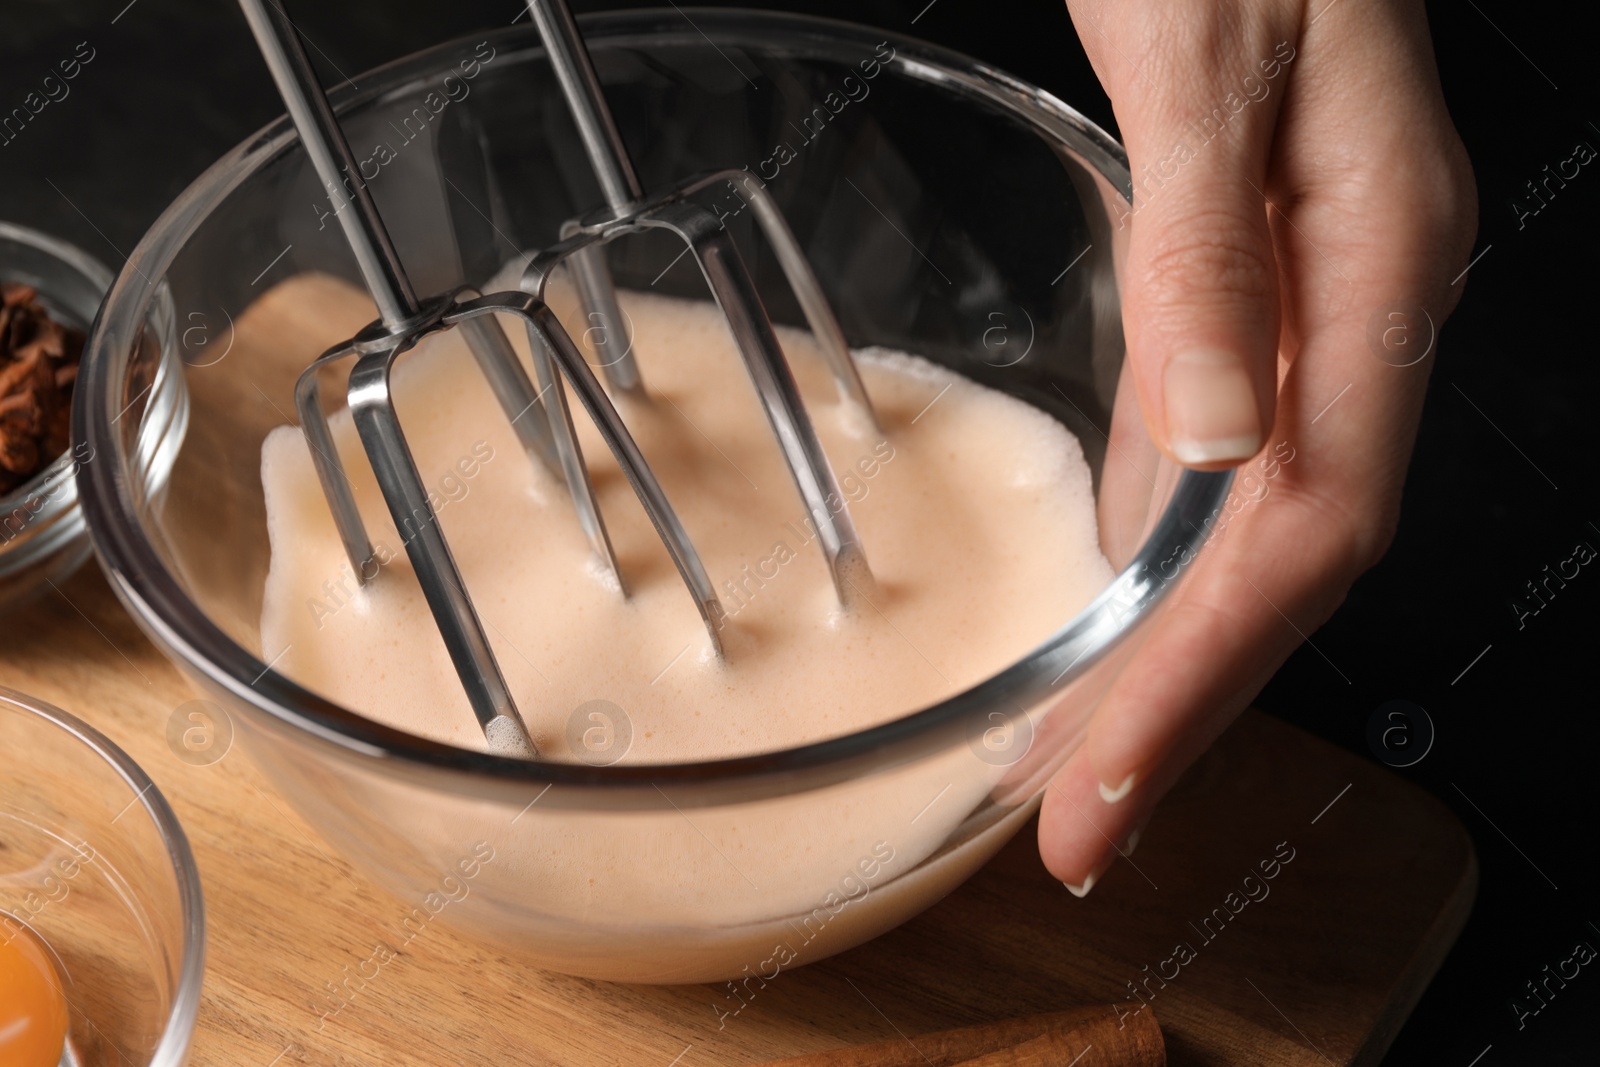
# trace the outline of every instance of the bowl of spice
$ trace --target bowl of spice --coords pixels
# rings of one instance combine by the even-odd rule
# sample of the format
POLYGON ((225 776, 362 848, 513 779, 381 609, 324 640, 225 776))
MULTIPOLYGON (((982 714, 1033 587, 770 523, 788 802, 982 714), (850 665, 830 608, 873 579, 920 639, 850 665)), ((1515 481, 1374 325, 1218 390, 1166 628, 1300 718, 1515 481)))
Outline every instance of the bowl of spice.
MULTIPOLYGON (((111 270, 83 250, 43 233, 0 220, 0 608, 13 608, 67 579, 89 556, 90 550, 74 477, 81 465, 94 461, 91 448, 72 439, 70 412, 85 335, 114 276, 111 270)), ((162 476, 162 454, 170 452, 173 431, 181 435, 186 410, 180 376, 170 369, 178 358, 172 336, 170 301, 157 299, 144 339, 150 366, 145 394, 135 401, 158 416, 154 430, 140 430, 137 452, 145 476, 162 476)))

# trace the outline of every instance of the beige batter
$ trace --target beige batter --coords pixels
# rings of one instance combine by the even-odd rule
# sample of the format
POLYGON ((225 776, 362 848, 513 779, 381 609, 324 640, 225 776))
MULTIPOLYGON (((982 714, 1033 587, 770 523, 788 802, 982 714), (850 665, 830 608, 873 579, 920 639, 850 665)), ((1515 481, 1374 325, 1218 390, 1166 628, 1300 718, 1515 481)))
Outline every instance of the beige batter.
MULTIPOLYGON (((878 585, 859 610, 841 612, 803 505, 720 316, 710 304, 624 294, 650 402, 620 408, 699 551, 730 617, 719 662, 677 572, 612 456, 581 411, 575 411, 588 464, 631 598, 620 597, 589 549, 563 485, 525 455, 457 333, 437 335, 400 363, 397 386, 402 422, 511 690, 545 759, 571 759, 568 722, 575 708, 597 698, 618 706, 632 723, 631 762, 671 762, 767 751, 844 734, 930 705, 1016 661, 1106 586, 1112 572, 1098 549, 1089 473, 1075 438, 1045 413, 914 357, 876 349, 860 353, 861 371, 887 435, 881 440, 850 419, 808 334, 782 330, 781 338, 864 542, 878 585)), ((364 588, 354 581, 298 429, 282 426, 265 443, 262 470, 272 551, 262 624, 263 658, 301 683, 389 725, 458 745, 483 748, 483 741, 347 418, 335 430, 373 540, 389 564, 364 588)))
MULTIPOLYGON (((865 603, 841 613, 803 506, 720 315, 708 304, 621 293, 650 400, 619 407, 697 547, 729 614, 720 662, 669 557, 597 432, 575 408, 580 435, 631 598, 623 599, 591 555, 563 486, 523 452, 457 334, 438 335, 402 361, 396 378, 401 419, 494 649, 544 759, 573 760, 586 732, 608 761, 672 762, 756 753, 829 738, 891 720, 950 696, 1020 659, 1105 587, 1113 574, 1098 545, 1090 475, 1076 439, 1048 415, 910 355, 868 349, 857 356, 886 435, 867 433, 842 403, 809 334, 778 332, 858 525, 877 584, 865 603), (613 723, 573 713, 582 706, 626 718, 633 738, 625 753, 606 748, 613 723)), ((490 841, 497 855, 450 917, 502 940, 525 940, 547 965, 600 978, 691 982, 792 965, 844 948, 913 914, 950 890, 1010 834, 1030 810, 987 804, 1007 771, 963 747, 826 788, 765 802, 623 814, 532 806, 518 813, 470 797, 394 795, 415 843, 490 841)), ((372 537, 389 561, 365 588, 354 582, 298 429, 283 426, 267 438, 262 467, 272 551, 262 622, 262 658, 300 683, 388 725, 467 747, 485 747, 346 416, 334 430, 372 537)), ((566 322, 578 319, 560 293, 551 301, 566 322)), ((527 351, 520 325, 506 322, 514 344, 527 351)), ((391 804, 376 792, 362 806, 391 804)))

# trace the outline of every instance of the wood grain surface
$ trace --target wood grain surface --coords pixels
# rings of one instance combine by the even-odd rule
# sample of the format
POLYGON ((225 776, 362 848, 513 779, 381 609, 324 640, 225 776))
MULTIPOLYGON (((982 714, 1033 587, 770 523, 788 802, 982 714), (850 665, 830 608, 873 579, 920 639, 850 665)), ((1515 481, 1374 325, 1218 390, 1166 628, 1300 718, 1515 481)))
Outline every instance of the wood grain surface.
POLYGON ((914 1042, 899 1037, 771 1061, 764 1067, 1021 1067, 1075 1061, 1089 1067, 1102 1063, 1119 1067, 1166 1067, 1165 1045, 1153 1009, 1130 1015, 1110 1005, 1098 1006, 985 1022, 917 1036, 914 1042))
POLYGON ((718 988, 614 985, 539 971, 436 923, 408 944, 335 1013, 326 988, 365 968, 376 936, 413 906, 380 890, 328 848, 289 808, 237 747, 207 767, 185 763, 167 746, 167 719, 196 694, 136 629, 92 565, 32 605, 7 614, 0 643, 0 681, 84 717, 125 748, 157 782, 186 827, 203 878, 209 922, 208 973, 191 1063, 213 1067, 324 1065, 631 1064, 678 1067, 744 1064, 919 1034, 978 1022, 1113 1002, 1135 1011, 1130 982, 1150 991, 1172 1064, 1372 1064, 1378 1061, 1465 922, 1477 881, 1470 839, 1443 804, 1381 768, 1256 712, 1246 714, 1177 787, 1152 820, 1130 862, 1118 861, 1086 899, 1077 900, 1042 869, 1030 825, 969 883, 912 922, 832 960, 782 974, 718 1024, 729 1003, 718 988), (1276 859, 1275 877, 1263 881, 1260 866, 1276 859))

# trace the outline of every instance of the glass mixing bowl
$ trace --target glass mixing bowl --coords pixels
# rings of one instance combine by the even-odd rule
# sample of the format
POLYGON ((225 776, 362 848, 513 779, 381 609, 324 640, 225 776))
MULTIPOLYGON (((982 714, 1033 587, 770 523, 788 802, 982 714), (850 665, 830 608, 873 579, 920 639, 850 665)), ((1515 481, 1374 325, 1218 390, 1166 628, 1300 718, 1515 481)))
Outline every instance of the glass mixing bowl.
POLYGON ((0 686, 0 750, 7 766, 0 776, 0 943, 27 936, 45 945, 62 980, 69 1011, 67 1067, 179 1067, 185 1063, 199 1005, 204 965, 205 923, 199 876, 184 834, 165 798, 138 765, 98 731, 63 711, 0 686))
MULTIPOLYGON (((1231 476, 1183 471, 1162 459, 1144 434, 1124 370, 1117 281, 1130 183, 1122 151, 1107 135, 1050 95, 946 50, 844 24, 767 14, 700 10, 610 14, 583 22, 601 81, 647 191, 700 170, 747 167, 768 184, 812 262, 851 342, 916 352, 1051 412, 1079 436, 1093 470, 1102 546, 1119 575, 1094 601, 1017 662, 970 689, 871 729, 797 748, 725 760, 671 765, 526 763, 451 747, 379 725, 299 685, 259 657, 263 585, 269 559, 259 468, 263 435, 290 419, 293 379, 316 345, 287 362, 227 358, 223 332, 272 282, 306 270, 359 277, 293 130, 280 120, 219 161, 177 200, 135 250, 96 322, 76 413, 81 434, 105 458, 78 473, 93 541, 116 592, 151 637, 203 688, 234 712, 244 745, 289 800, 348 860, 415 905, 399 943, 434 921, 452 923, 558 971, 629 981, 687 982, 775 972, 857 944, 932 904, 991 856, 1034 810, 1047 780, 1074 749, 1133 627, 1151 615, 1207 537, 1231 476), (191 420, 164 494, 148 493, 131 459, 140 419, 119 416, 136 386, 153 282, 168 289, 180 320, 215 329, 214 359, 185 361, 191 420)), ((420 293, 483 283, 516 252, 555 242, 562 222, 603 202, 533 31, 517 27, 451 43, 396 62, 332 94, 353 147, 420 293)), ((704 298, 692 271, 667 271, 680 247, 639 236, 607 250, 619 285, 704 298)), ((746 215, 730 220, 773 317, 797 325, 804 318, 746 215)))

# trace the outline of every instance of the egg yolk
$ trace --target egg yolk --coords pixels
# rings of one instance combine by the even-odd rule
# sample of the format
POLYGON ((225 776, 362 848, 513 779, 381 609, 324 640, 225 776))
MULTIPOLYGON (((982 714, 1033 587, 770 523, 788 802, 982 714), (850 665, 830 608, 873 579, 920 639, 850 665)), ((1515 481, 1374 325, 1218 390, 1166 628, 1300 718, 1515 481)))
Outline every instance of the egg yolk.
POLYGON ((67 1004, 59 977, 45 948, 28 932, 8 923, 0 926, 0 1063, 7 1067, 56 1067, 62 1055, 68 1024, 67 1004))

